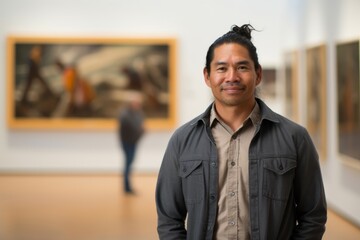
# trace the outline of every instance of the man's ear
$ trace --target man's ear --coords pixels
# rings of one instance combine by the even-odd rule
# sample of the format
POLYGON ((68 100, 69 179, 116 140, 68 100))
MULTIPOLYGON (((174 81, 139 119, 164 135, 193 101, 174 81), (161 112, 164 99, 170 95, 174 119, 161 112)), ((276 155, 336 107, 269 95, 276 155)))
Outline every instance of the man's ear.
POLYGON ((210 87, 210 76, 206 68, 207 67, 204 67, 203 72, 203 74, 205 82, 207 85, 208 86, 210 87))
POLYGON ((207 67, 204 67, 203 72, 204 78, 206 85, 208 85, 210 88, 210 76, 206 68, 207 67))
POLYGON ((262 80, 262 68, 259 64, 259 67, 256 71, 257 78, 256 79, 256 86, 260 84, 262 80))

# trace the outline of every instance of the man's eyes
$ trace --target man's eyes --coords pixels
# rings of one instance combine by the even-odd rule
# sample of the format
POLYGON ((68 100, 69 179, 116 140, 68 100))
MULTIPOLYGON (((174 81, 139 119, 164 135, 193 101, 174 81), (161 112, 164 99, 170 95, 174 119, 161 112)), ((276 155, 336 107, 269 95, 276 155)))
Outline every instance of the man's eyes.
MULTIPOLYGON (((238 71, 242 71, 250 69, 249 68, 249 66, 245 65, 239 65, 237 68, 238 71)), ((228 69, 229 68, 224 66, 220 66, 216 68, 216 71, 221 72, 226 72, 228 69)))
POLYGON ((215 70, 222 72, 226 71, 227 68, 225 67, 219 67, 215 70))
POLYGON ((247 70, 248 68, 248 66, 246 65, 241 65, 237 68, 240 70, 247 70))

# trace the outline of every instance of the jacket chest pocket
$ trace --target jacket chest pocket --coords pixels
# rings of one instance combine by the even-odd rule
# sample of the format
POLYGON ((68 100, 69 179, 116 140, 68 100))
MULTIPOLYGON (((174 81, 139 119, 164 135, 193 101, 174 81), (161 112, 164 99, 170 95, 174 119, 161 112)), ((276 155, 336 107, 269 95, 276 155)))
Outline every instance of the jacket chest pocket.
POLYGON ((202 161, 200 160, 188 160, 186 161, 180 161, 179 175, 182 180, 182 189, 185 197, 185 201, 190 204, 198 203, 204 199, 204 177, 202 161))
POLYGON ((293 181, 295 173, 295 169, 297 164, 296 160, 288 158, 273 158, 269 159, 264 159, 263 168, 263 195, 269 198, 276 200, 280 200, 284 201, 288 199, 293 186, 293 181))

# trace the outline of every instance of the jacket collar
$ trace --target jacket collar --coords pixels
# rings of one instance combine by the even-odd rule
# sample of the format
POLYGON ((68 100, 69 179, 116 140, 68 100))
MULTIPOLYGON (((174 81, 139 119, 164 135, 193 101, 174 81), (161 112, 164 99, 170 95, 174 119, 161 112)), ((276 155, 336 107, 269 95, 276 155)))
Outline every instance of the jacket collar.
MULTIPOLYGON (((257 98, 256 99, 257 103, 258 103, 260 108, 261 116, 260 124, 264 121, 262 120, 267 120, 275 123, 279 122, 278 115, 269 108, 261 99, 257 98)), ((203 123, 207 126, 209 126, 210 122, 210 114, 212 106, 215 103, 211 103, 204 112, 193 120, 191 124, 192 125, 198 124, 202 122, 203 123)))

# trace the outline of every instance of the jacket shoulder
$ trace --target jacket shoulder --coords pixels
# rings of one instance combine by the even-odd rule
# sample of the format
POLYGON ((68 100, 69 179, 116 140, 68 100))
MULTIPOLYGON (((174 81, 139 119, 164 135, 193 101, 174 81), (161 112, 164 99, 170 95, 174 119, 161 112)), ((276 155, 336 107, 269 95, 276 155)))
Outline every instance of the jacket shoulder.
POLYGON ((290 119, 278 113, 271 110, 262 100, 258 99, 257 100, 260 107, 262 116, 262 120, 267 120, 273 124, 281 128, 287 129, 288 131, 295 132, 306 132, 308 131, 304 127, 290 119))
POLYGON ((279 119, 279 123, 286 128, 295 132, 307 132, 306 128, 298 123, 286 117, 279 114, 277 114, 277 118, 279 119))
POLYGON ((203 114, 200 115, 185 123, 176 129, 174 133, 173 132, 173 137, 181 138, 188 135, 191 132, 198 128, 200 124, 204 123, 203 114))

